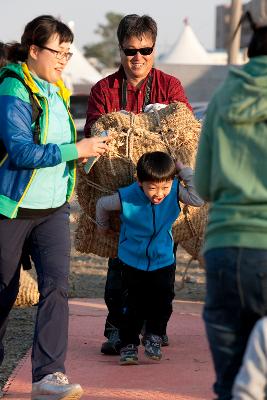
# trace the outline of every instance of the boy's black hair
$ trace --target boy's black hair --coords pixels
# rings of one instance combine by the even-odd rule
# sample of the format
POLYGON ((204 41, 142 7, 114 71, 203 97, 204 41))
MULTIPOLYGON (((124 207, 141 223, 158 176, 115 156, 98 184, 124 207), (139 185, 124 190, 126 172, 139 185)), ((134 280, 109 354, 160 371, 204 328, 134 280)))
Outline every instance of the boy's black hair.
POLYGON ((169 154, 161 151, 150 152, 144 153, 138 161, 136 169, 137 169, 137 177, 139 182, 153 182, 151 181, 159 182, 173 180, 177 172, 176 166, 174 161, 169 154))

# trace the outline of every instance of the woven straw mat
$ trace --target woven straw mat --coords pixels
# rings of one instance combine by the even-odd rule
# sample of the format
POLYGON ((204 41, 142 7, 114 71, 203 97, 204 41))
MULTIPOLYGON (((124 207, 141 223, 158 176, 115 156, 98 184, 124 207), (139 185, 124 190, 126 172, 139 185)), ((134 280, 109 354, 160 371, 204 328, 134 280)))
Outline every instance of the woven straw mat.
MULTIPOLYGON (((79 218, 75 239, 75 246, 78 251, 85 253, 92 253, 104 257, 117 257, 118 234, 120 222, 118 214, 114 212, 111 216, 111 228, 117 232, 113 235, 107 236, 97 234, 95 222, 95 205, 99 197, 114 193, 118 188, 131 184, 135 178, 136 163, 144 152, 160 150, 169 153, 172 157, 194 168, 195 159, 200 131, 200 123, 184 103, 177 102, 171 104, 157 112, 136 114, 116 112, 104 115, 97 120, 92 129, 92 135, 99 135, 104 130, 108 130, 111 140, 109 144, 109 152, 105 155, 100 157, 87 175, 80 165, 78 172, 77 196, 82 212, 79 218)), ((207 217, 207 205, 199 208, 181 205, 182 210, 173 227, 173 233, 174 241, 179 243, 193 258, 198 259, 207 217)))

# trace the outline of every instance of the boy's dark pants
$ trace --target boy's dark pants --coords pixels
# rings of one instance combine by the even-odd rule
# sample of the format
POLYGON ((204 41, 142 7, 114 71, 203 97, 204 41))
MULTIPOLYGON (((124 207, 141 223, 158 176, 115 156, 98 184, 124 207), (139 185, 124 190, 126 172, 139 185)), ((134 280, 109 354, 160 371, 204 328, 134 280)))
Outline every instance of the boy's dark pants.
MULTIPOLYGON (((108 338, 109 336, 110 329, 115 328, 119 328, 121 324, 122 320, 123 311, 124 303, 124 298, 126 294, 122 287, 122 266, 117 258, 110 258, 108 261, 108 269, 106 282, 105 289, 105 293, 104 297, 108 310, 108 314, 105 325, 104 335, 108 338)), ((175 270, 174 268, 172 277, 173 287, 175 282, 175 270)), ((174 244, 174 255, 176 260, 177 244, 174 244)), ((166 324, 164 334, 166 333, 167 324, 171 314, 171 312, 166 321, 166 324)), ((174 292, 174 286, 173 289, 174 292)))
POLYGON ((173 272, 175 268, 174 264, 154 271, 143 271, 123 264, 122 275, 123 288, 127 290, 126 302, 124 310, 123 319, 120 331, 120 338, 123 346, 130 344, 140 345, 139 335, 144 321, 146 319, 146 334, 153 334, 161 336, 165 333, 166 324, 172 312, 172 301, 174 297, 173 280, 173 272))
POLYGON ((231 391, 235 377, 240 367, 248 338, 255 323, 258 319, 267 314, 267 250, 227 247, 209 250, 205 253, 206 273, 206 281, 207 289, 203 316, 216 374, 216 381, 214 385, 214 392, 218 395, 217 400, 228 400, 232 399, 231 391))
MULTIPOLYGON (((32 352, 32 365, 33 381, 37 381, 47 374, 58 371, 65 373, 64 362, 66 357, 68 330, 68 301, 67 297, 70 254, 69 209, 68 203, 47 217, 32 219, 14 219, 0 218, 0 365, 4 356, 3 339, 7 325, 8 315, 16 299, 18 293, 21 262, 20 263, 23 245, 26 239, 30 245, 31 258, 34 262, 38 278, 38 285, 40 296, 38 307, 32 352)), ((18 330, 17 335, 21 334, 18 330)))
POLYGON ((122 321, 122 317, 124 304, 124 300, 125 294, 122 287, 122 266, 118 258, 110 258, 108 261, 108 269, 106 282, 105 289, 104 299, 108 309, 108 314, 105 325, 104 334, 108 339, 110 331, 115 328, 119 329, 122 321))

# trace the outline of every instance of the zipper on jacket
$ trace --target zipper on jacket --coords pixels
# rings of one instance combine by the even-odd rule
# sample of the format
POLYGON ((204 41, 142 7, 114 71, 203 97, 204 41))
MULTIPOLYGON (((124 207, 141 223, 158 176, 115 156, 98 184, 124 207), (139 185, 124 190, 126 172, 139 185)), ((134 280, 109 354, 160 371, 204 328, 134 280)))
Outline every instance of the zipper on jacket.
POLYGON ((8 157, 8 153, 7 153, 0 162, 0 168, 2 166, 8 157))
MULTIPOLYGON (((71 133, 73 133, 73 138, 74 142, 72 143, 77 143, 77 132, 75 124, 73 120, 73 118, 70 112, 69 106, 66 103, 64 99, 63 100, 65 105, 72 125, 71 133)), ((67 201, 69 201, 74 193, 76 180, 77 170, 77 160, 72 160, 73 164, 73 183, 71 191, 67 197, 67 201)))
POLYGON ((155 204, 151 203, 152 212, 153 222, 153 232, 152 236, 151 236, 148 244, 146 250, 146 255, 148 259, 148 262, 147 271, 149 270, 150 264, 151 261, 149 256, 148 254, 148 250, 151 243, 155 235, 156 230, 155 221, 155 210, 154 205, 155 204))
MULTIPOLYGON (((37 172, 37 171, 36 167, 33 171, 29 181, 25 188, 23 193, 12 214, 11 217, 13 219, 16 214, 18 209, 31 185, 34 178, 37 172)), ((45 130, 43 143, 42 141, 40 142, 44 145, 47 139, 48 129, 48 103, 46 98, 44 96, 45 108, 45 130)))

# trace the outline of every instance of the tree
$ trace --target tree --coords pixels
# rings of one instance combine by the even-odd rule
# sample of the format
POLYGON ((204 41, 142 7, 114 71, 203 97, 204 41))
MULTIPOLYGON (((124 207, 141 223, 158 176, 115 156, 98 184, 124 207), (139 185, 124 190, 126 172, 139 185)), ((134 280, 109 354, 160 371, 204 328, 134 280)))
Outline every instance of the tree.
POLYGON ((119 60, 119 52, 117 40, 117 28, 120 21, 123 17, 123 15, 114 13, 109 11, 105 16, 107 20, 107 24, 99 24, 97 30, 96 28, 95 33, 101 36, 102 40, 96 44, 88 45, 83 46, 85 57, 95 57, 103 64, 108 67, 115 67, 119 60))

